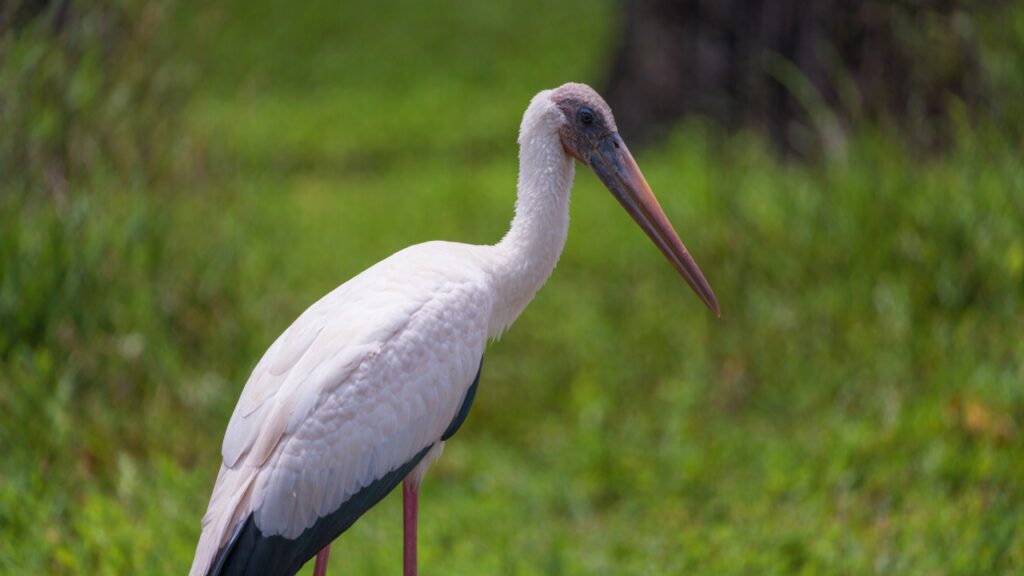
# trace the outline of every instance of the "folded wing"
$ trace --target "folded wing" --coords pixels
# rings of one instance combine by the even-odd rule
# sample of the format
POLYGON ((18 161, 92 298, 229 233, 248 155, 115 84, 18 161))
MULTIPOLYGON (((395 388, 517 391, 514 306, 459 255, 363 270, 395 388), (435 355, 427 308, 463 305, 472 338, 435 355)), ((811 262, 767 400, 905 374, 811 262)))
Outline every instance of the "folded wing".
POLYGON ((487 323, 492 303, 485 276, 440 242, 409 248, 367 270, 315 303, 279 337, 253 371, 230 421, 222 447, 223 463, 206 516, 191 574, 202 574, 246 521, 252 522, 261 536, 299 539, 321 518, 330 516, 355 496, 436 444, 456 417, 479 366, 486 340, 487 323))

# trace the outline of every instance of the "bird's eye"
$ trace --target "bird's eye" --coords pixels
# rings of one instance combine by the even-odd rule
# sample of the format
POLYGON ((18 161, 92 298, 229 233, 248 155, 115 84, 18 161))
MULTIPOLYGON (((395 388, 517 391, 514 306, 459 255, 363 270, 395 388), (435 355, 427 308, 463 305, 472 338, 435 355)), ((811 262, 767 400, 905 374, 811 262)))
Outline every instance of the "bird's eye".
POLYGON ((595 120, 595 116, 594 112, 590 109, 586 107, 581 107, 578 112, 578 118, 581 124, 585 125, 589 125, 593 124, 595 120))

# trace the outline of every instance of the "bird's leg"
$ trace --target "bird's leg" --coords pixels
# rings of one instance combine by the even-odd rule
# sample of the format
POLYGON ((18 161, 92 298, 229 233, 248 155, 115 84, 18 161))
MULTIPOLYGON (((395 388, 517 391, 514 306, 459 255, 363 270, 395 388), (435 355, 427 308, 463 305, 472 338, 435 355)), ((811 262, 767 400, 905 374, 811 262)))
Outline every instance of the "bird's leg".
POLYGON ((403 483, 403 514, 404 536, 404 576, 417 576, 417 531, 419 484, 418 480, 407 478, 403 483))
POLYGON ((329 553, 330 553, 330 544, 326 545, 316 556, 314 568, 314 576, 326 576, 329 553))

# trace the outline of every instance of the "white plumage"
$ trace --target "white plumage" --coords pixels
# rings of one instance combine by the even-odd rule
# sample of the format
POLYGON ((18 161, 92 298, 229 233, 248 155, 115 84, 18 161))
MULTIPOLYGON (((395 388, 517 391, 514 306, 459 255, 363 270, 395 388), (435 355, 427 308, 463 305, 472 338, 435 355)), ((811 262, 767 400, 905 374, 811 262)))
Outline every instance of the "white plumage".
POLYGON ((487 340, 507 329, 552 273, 566 241, 569 200, 574 174, 574 156, 593 168, 707 304, 717 311, 713 295, 661 211, 616 131, 608 106, 589 87, 569 83, 554 91, 543 91, 532 99, 520 125, 520 166, 515 215, 510 230, 499 244, 487 247, 436 241, 407 248, 359 274, 312 305, 278 338, 253 370, 228 425, 222 448, 223 463, 202 525, 202 532, 191 571, 192 576, 206 575, 218 554, 250 515, 261 535, 295 539, 364 488, 428 451, 409 476, 415 486, 431 461, 443 451, 442 436, 456 416, 477 373, 487 340))
MULTIPOLYGON (((407 248, 359 274, 312 305, 270 347, 249 378, 227 428, 222 449, 223 463, 206 515, 191 574, 204 575, 218 549, 223 546, 239 522, 254 511, 256 524, 264 533, 294 538, 357 491, 438 440, 456 413, 478 369, 488 337, 494 337, 510 325, 549 276, 564 244, 568 222, 568 200, 575 166, 561 150, 556 125, 560 115, 543 93, 534 99, 523 121, 520 142, 525 142, 520 179, 533 185, 520 189, 516 216, 509 234, 496 246, 476 246, 445 242, 431 242, 407 248), (530 252, 540 256, 523 261, 530 252)), ((434 453, 422 461, 416 472, 423 474, 434 453)))

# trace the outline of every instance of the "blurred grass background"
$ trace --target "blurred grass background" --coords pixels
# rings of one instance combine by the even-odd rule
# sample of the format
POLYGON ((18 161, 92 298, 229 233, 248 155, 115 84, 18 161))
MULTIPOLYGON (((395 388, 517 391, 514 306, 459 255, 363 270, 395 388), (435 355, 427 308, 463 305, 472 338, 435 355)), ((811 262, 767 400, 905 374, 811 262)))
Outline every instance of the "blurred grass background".
MULTIPOLYGON (((921 158, 884 125, 860 127, 841 154, 810 164, 781 161, 758 136, 692 120, 679 124, 664 143, 637 153, 639 164, 719 296, 723 319, 712 318, 589 173, 578 171, 568 248, 553 278, 510 332, 488 351, 480 393, 468 422, 426 480, 420 539, 423 571, 440 574, 1013 574, 1024 570, 1024 173, 1019 129, 952 111, 956 136, 947 151, 921 158)), ((54 37, 52 20, 39 19, 0 39, 0 571, 10 574, 181 574, 188 568, 218 464, 221 437, 246 375, 274 338, 312 301, 367 266, 409 244, 439 238, 477 243, 498 241, 511 219, 516 170, 515 130, 532 94, 570 80, 599 82, 612 47, 618 8, 611 1, 423 4, 231 1, 216 3, 77 3, 75 23, 54 37)), ((1024 114, 1024 10, 1015 5, 981 28, 986 68, 998 87, 991 106, 1002 120, 1024 114)), ((401 563, 399 499, 393 496, 359 522, 334 548, 332 573, 396 573, 401 563)))

